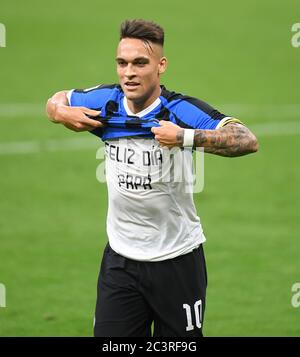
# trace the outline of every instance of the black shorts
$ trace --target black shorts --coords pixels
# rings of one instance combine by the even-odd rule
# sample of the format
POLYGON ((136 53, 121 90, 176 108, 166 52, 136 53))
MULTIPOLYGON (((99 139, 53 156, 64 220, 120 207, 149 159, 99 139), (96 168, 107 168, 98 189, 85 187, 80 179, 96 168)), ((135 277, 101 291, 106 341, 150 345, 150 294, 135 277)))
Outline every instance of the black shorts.
POLYGON ((154 322, 153 337, 159 337, 193 337, 202 336, 202 329, 204 316, 207 279, 205 260, 202 244, 190 253, 172 259, 156 262, 144 262, 128 259, 118 254, 107 245, 104 251, 98 282, 96 310, 95 316, 94 333, 95 337, 150 337, 152 334, 151 330, 152 322, 154 322))

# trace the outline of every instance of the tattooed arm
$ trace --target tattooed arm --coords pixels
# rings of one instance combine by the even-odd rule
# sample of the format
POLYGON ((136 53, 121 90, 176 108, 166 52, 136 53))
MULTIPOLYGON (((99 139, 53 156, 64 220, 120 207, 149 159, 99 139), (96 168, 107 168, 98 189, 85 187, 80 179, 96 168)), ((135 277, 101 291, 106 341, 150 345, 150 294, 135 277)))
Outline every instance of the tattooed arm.
MULTIPOLYGON (((254 134, 246 127, 238 123, 230 123, 219 129, 215 130, 195 130, 194 141, 194 147, 204 147, 204 151, 210 153, 222 156, 234 157, 256 152, 258 149, 258 143, 254 134)), ((183 143, 183 129, 177 133, 177 141, 183 143)))
MULTIPOLYGON (((212 130, 208 130, 194 129, 194 147, 204 147, 205 152, 223 156, 231 157, 240 156, 256 152, 258 149, 258 143, 254 134, 246 127, 238 123, 229 123, 220 129, 212 130)), ((169 148, 176 146, 183 146, 184 140, 185 129, 182 128, 169 122, 161 121, 161 127, 157 128, 152 128, 152 131, 155 135, 155 137, 159 142, 161 146, 165 146, 169 148)))

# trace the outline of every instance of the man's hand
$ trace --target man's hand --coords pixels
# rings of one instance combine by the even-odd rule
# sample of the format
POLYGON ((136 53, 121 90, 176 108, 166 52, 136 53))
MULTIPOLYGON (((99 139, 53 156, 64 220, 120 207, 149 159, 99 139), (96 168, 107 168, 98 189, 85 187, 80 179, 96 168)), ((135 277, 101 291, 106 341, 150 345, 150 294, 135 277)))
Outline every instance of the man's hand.
POLYGON ((67 98, 66 91, 57 92, 57 93, 47 101, 46 111, 48 116, 54 123, 60 123, 69 129, 77 132, 86 131, 90 131, 96 128, 105 126, 101 122, 91 119, 87 115, 96 117, 100 115, 100 111, 96 111, 85 107, 69 107, 67 98))
POLYGON ((86 131, 90 131, 94 129, 99 127, 103 127, 102 123, 96 120, 91 119, 86 115, 95 116, 99 116, 100 111, 91 110, 85 107, 71 107, 62 105, 58 105, 56 109, 55 122, 63 124, 66 127, 71 130, 78 132, 86 131))
POLYGON ((183 142, 182 140, 183 134, 184 129, 171 122, 162 120, 159 122, 161 126, 159 127, 153 127, 151 130, 154 135, 155 135, 155 138, 159 143, 161 147, 168 147, 169 149, 176 146, 182 146, 183 142))
MULTIPOLYGON (((256 152, 258 149, 258 143, 256 137, 248 128, 241 124, 237 123, 229 123, 221 128, 214 130, 210 130, 194 129, 194 135, 193 146, 198 147, 204 147, 205 152, 222 156, 233 157, 245 155, 256 152)), ((169 149, 175 146, 183 146, 185 133, 186 130, 170 122, 164 120, 160 121, 161 127, 154 127, 150 130, 155 134, 155 139, 159 142, 160 146, 169 148, 169 149)))

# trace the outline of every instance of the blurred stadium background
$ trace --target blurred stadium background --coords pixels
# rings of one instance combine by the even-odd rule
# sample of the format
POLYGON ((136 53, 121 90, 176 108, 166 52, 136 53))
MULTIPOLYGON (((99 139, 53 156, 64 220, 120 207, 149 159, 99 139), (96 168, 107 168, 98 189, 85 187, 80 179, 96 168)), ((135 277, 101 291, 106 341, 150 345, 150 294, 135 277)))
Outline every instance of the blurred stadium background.
POLYGON ((0 283, 5 284, 7 292, 7 308, 0 308, 0 336, 91 336, 99 264, 106 241, 105 226, 107 198, 106 187, 96 181, 95 172, 99 162, 95 156, 98 140, 87 133, 74 133, 61 126, 50 123, 43 112, 48 97, 58 90, 89 87, 102 83, 116 83, 114 58, 120 22, 127 18, 147 18, 160 23, 166 31, 166 54, 169 59, 169 68, 162 81, 168 88, 201 98, 227 114, 240 118, 257 134, 260 144, 260 153, 242 158, 231 159, 205 155, 205 191, 194 196, 207 238, 205 246, 209 277, 205 330, 206 336, 295 336, 300 334, 300 310, 291 306, 292 284, 300 282, 299 155, 300 115, 300 48, 291 47, 292 25, 300 21, 300 8, 298 0, 276 1, 271 0, 253 1, 163 1, 139 2, 87 0, 83 2, 66 1, 0 0, 0 22, 6 25, 6 47, 0 49, 0 283))

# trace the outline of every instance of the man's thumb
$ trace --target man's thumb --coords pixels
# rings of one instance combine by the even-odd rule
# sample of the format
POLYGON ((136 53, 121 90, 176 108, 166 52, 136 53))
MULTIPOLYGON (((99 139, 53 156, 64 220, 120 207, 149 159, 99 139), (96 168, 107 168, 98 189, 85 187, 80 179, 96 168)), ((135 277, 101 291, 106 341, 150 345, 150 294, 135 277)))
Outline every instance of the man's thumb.
POLYGON ((101 113, 101 111, 94 110, 86 108, 86 109, 83 110, 84 113, 89 115, 90 116, 95 116, 95 117, 100 115, 101 113))
POLYGON ((169 121, 161 120, 159 122, 161 126, 172 125, 173 125, 173 123, 169 121))

